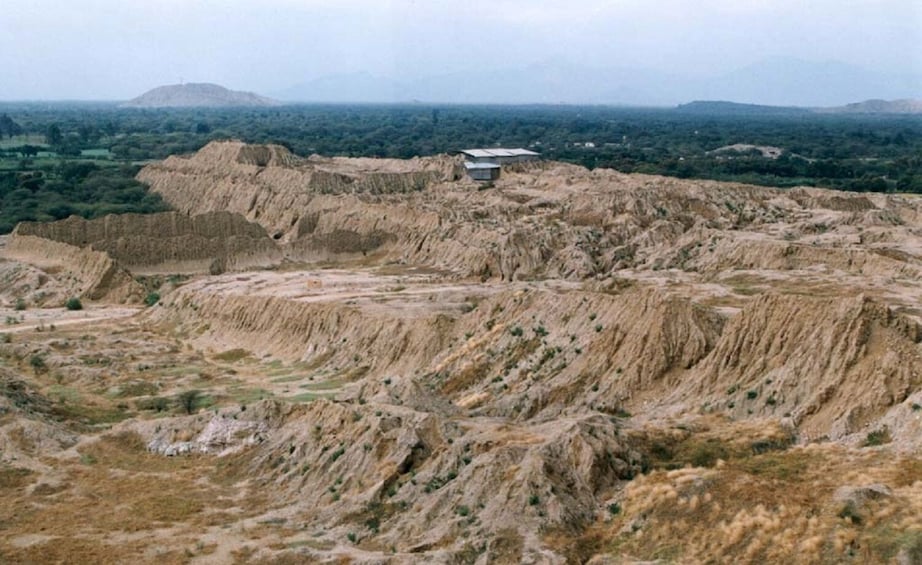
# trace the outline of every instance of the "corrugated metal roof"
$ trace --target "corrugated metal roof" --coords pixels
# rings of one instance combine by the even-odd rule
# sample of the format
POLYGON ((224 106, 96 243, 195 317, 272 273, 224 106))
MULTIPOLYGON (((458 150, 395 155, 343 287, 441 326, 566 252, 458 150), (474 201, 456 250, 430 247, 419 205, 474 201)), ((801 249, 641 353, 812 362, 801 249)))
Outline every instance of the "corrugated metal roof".
POLYGON ((462 153, 471 157, 478 158, 501 157, 532 156, 538 156, 538 153, 528 150, 520 148, 508 149, 510 148, 492 148, 488 149, 473 149, 463 150, 462 153))
POLYGON ((471 149, 469 150, 463 150, 462 153, 468 156, 476 158, 492 157, 493 155, 487 151, 482 149, 471 149))

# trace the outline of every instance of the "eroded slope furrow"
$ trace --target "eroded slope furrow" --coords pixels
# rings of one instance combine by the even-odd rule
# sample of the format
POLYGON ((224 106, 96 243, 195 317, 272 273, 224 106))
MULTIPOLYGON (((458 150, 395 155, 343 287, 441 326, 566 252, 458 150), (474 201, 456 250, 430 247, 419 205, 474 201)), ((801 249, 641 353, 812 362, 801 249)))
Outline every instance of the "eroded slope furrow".
POLYGON ((681 181, 550 163, 506 172, 493 189, 479 190, 477 183, 459 177, 457 161, 444 157, 405 161, 295 158, 279 147, 215 142, 191 157, 175 158, 146 167, 139 176, 172 205, 188 215, 224 209, 244 215, 286 246, 290 258, 311 261, 361 257, 368 263, 383 264, 396 261, 450 270, 460 275, 507 280, 526 278, 580 278, 608 274, 618 269, 683 269, 713 274, 732 269, 805 270, 819 266, 864 275, 919 277, 919 254, 907 225, 920 216, 916 202, 886 195, 861 195, 809 189, 787 191, 707 181, 681 181))

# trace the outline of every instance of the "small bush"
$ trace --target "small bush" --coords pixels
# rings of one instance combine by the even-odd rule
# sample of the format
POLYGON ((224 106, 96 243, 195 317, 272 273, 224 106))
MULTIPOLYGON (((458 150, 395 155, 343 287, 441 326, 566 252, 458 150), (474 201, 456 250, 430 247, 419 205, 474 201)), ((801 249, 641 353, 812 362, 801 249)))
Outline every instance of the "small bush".
POLYGON ((159 302, 160 298, 159 293, 155 292, 151 292, 147 294, 144 300, 144 304, 149 307, 153 306, 159 302))
POLYGON ((169 402, 167 398, 161 397, 151 397, 153 398, 140 399, 136 401, 137 408, 141 410, 149 410, 157 412, 163 412, 167 410, 169 406, 169 402))
POLYGON ((746 398, 750 400, 757 398, 758 394, 759 393, 755 390, 748 390, 746 394, 746 398))
POLYGON ((47 371, 47 366, 45 362, 44 357, 38 354, 36 354, 31 356, 29 361, 30 365, 36 373, 41 373, 47 371))
POLYGON ((615 502, 608 505, 608 509, 610 514, 614 516, 614 515, 618 515, 621 511, 621 507, 619 503, 615 502))
POLYGON ((529 498, 528 502, 530 506, 535 506, 539 504, 540 502, 540 498, 538 495, 534 494, 529 497, 529 498))
POLYGON ((6 344, 11 343, 12 339, 11 335, 9 334, 4 333, 0 333, 0 343, 6 344))
POLYGON ((459 516, 465 517, 469 515, 470 514, 470 510, 468 506, 467 506, 462 505, 458 507, 456 511, 459 516))
POLYGON ((201 397, 201 391, 193 389, 180 393, 177 398, 177 402, 180 408, 188 414, 193 414, 197 408, 201 397))
POLYGON ((516 337, 521 337, 523 334, 523 329, 519 326, 514 326, 510 331, 511 335, 515 336, 516 337))
POLYGON ((356 533, 351 532, 347 534, 347 539, 352 543, 356 543, 357 537, 356 533))
POLYGON ((243 360, 251 355, 249 351, 241 348, 234 348, 214 355, 214 359, 225 362, 234 363, 243 360))
POLYGON ((878 446, 889 443, 892 441, 888 427, 885 427, 879 430, 875 430, 868 433, 863 446, 869 447, 874 446, 878 446))
POLYGON ((83 308, 82 302, 77 297, 71 297, 66 301, 65 306, 66 310, 75 311, 82 310, 83 308))
POLYGON ((16 311, 22 311, 26 309, 27 305, 24 299, 22 298, 17 298, 15 302, 15 306, 14 307, 16 311))

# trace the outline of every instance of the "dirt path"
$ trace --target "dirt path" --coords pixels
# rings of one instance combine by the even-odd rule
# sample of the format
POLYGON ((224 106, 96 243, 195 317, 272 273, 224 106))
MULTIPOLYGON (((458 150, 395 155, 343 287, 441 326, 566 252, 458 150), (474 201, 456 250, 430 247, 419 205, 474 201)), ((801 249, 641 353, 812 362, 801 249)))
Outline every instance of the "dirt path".
POLYGON ((121 319, 131 317, 143 309, 139 307, 114 306, 99 306, 75 311, 71 311, 64 308, 54 308, 32 309, 18 311, 8 308, 0 308, 0 319, 4 320, 4 325, 0 327, 0 333, 17 333, 30 331, 51 326, 59 327, 77 325, 83 323, 104 321, 121 319))

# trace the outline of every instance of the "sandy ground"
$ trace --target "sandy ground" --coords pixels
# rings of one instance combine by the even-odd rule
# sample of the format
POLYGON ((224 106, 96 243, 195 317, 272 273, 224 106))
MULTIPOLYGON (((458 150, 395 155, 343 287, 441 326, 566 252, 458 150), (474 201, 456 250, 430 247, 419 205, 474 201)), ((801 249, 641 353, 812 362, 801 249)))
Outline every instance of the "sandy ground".
POLYGON ((0 327, 0 333, 20 333, 36 330, 55 329, 51 326, 58 327, 72 326, 89 322, 113 321, 131 317, 143 309, 136 307, 116 307, 99 305, 101 306, 88 306, 81 310, 73 311, 62 308, 27 309, 20 311, 8 308, 0 308, 0 320, 5 320, 4 325, 0 327))

